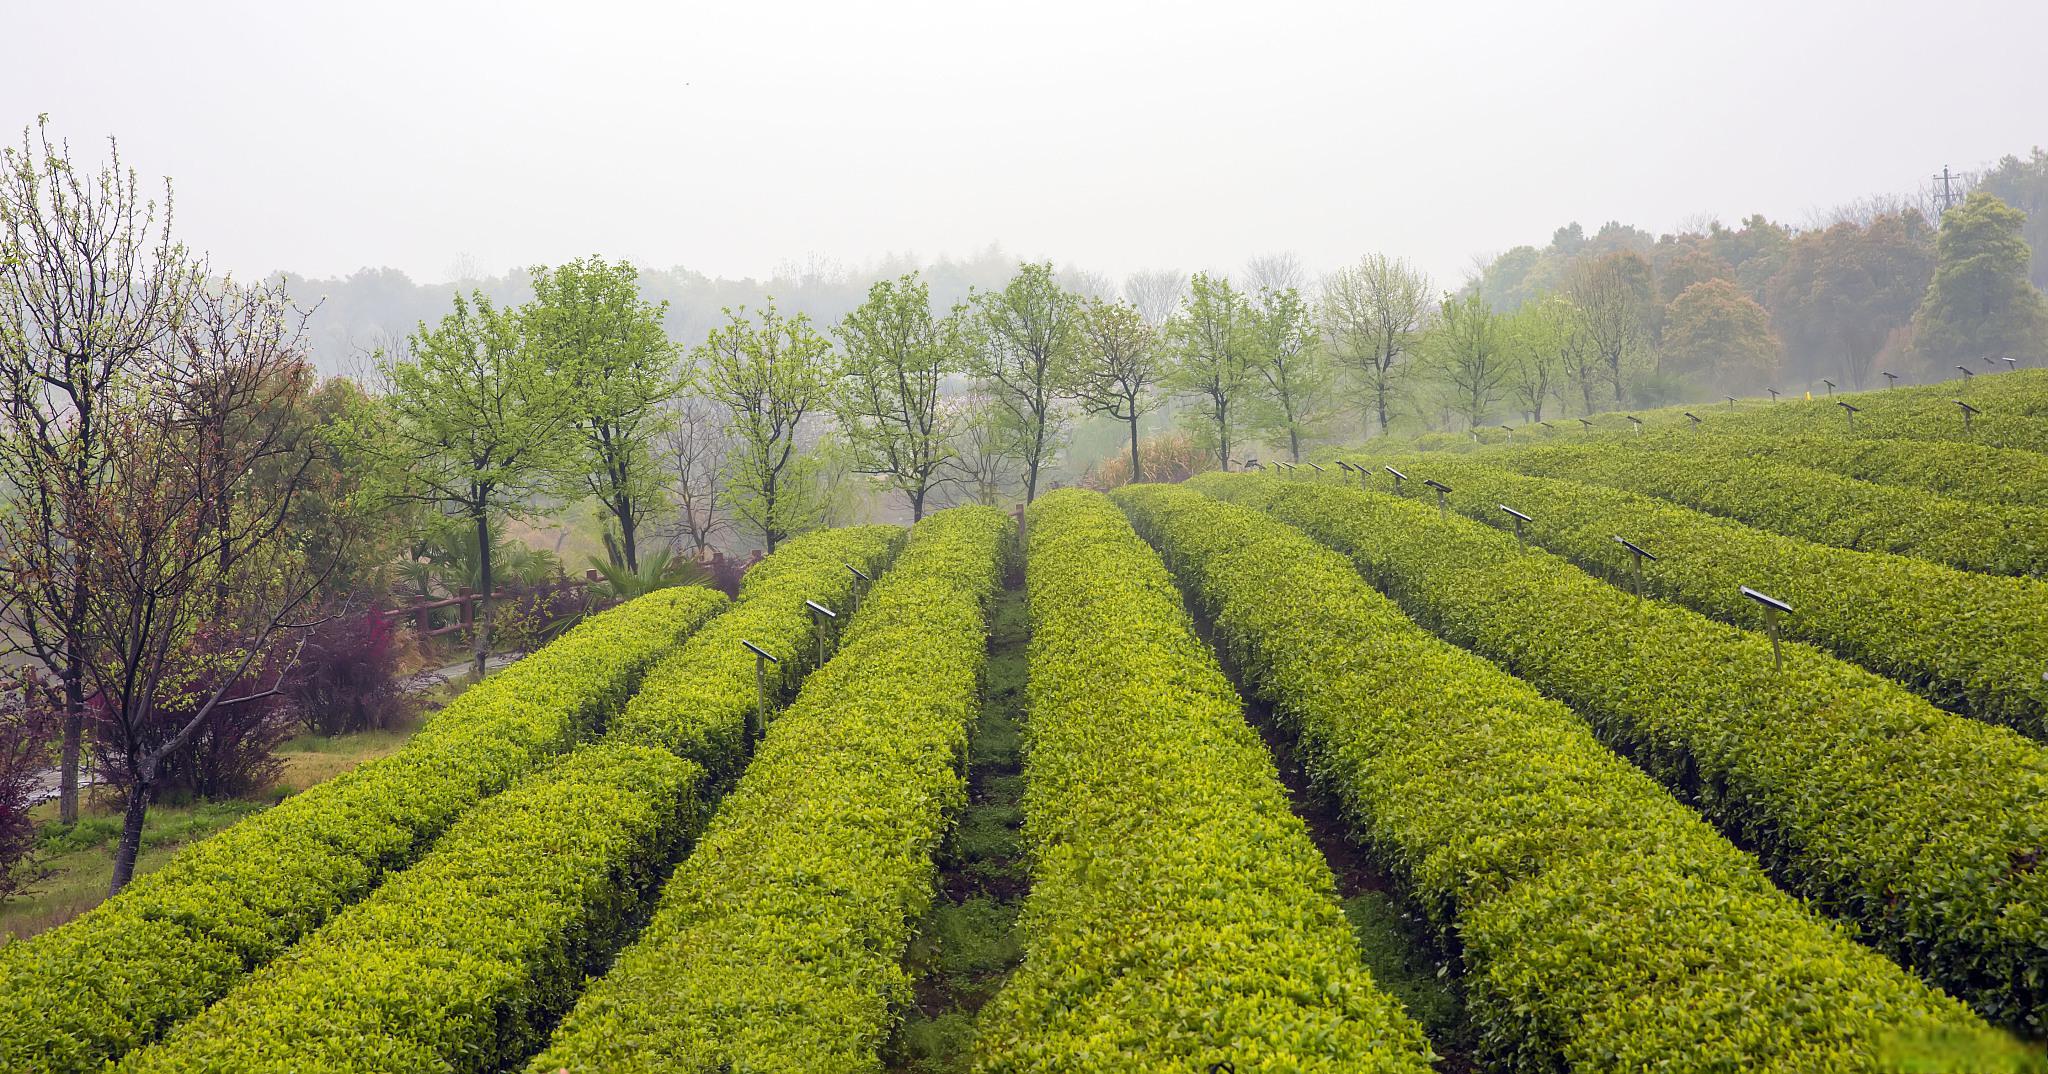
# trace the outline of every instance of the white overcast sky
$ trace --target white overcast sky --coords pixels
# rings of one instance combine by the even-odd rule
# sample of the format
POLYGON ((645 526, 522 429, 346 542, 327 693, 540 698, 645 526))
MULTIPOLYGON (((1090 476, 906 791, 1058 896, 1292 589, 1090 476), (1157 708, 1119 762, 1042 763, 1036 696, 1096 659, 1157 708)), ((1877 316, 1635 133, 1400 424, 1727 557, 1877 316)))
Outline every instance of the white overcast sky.
POLYGON ((1232 269, 1254 255, 1291 249, 1318 270, 1376 249, 1408 256, 1451 283, 1480 255, 1547 239, 1557 224, 1618 219, 1659 231, 1701 214, 1804 220, 1811 211, 1872 193, 1909 191, 1944 164, 1965 168, 2048 141, 2048 2, 1413 2, 645 3, 1 2, 0 119, 16 131, 42 111, 88 155, 111 133, 143 174, 175 177, 181 234, 227 269, 332 275, 379 264, 442 280, 462 256, 486 271, 595 253, 728 276, 764 275, 787 261, 965 254, 989 245, 1114 274, 1150 266, 1232 269))

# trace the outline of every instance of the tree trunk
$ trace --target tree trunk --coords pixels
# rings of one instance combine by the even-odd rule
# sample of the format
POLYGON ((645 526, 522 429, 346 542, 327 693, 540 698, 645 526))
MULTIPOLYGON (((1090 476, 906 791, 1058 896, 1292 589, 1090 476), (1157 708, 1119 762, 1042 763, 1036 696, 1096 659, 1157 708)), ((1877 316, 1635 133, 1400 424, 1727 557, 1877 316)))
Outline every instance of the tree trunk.
POLYGON ((924 516, 924 506, 928 488, 921 487, 911 492, 911 504, 913 511, 913 523, 921 521, 924 516))
POLYGON ((80 768, 84 707, 84 694, 77 670, 69 670, 63 676, 64 707, 60 761, 59 823, 74 824, 79 820, 80 797, 80 768))
POLYGON ((487 514, 479 512, 474 516, 479 550, 479 579, 480 585, 478 613, 474 634, 474 660, 476 677, 480 680, 484 677, 490 650, 493 604, 493 584, 490 528, 487 514))
POLYGON ((1291 461, 1298 464, 1300 460, 1300 445, 1298 432, 1290 421, 1289 433, 1291 461))
POLYGON ((119 893, 132 879, 146 817, 148 798, 154 781, 153 777, 148 779, 136 778, 128 792, 121 836, 116 852, 108 897, 119 893))
POLYGON ((637 574, 638 568, 637 557, 636 534, 637 526, 630 498, 622 498, 618 515, 624 564, 628 572, 637 574))
POLYGON ((1376 380, 1375 386, 1377 417, 1380 435, 1384 438, 1388 435, 1388 389, 1385 372, 1384 369, 1376 380))
POLYGON ((1128 422, 1129 430, 1131 474, 1129 483, 1140 483, 1143 479, 1140 460, 1138 418, 1134 411, 1128 422))
POLYGON ((1230 438, 1226 404, 1218 407, 1219 460, 1221 469, 1227 472, 1229 468, 1229 444, 1230 438))

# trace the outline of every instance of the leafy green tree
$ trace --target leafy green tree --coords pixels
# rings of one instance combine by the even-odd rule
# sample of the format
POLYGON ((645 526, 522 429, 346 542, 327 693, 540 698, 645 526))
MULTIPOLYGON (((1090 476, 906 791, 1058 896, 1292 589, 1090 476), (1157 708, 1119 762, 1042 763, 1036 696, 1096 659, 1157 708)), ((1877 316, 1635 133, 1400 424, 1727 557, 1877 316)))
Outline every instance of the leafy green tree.
POLYGON ((571 495, 596 497, 609 517, 605 536, 609 561, 630 573, 638 570, 638 536, 647 519, 662 508, 663 475, 656 461, 656 441, 673 424, 673 412, 665 405, 680 390, 680 353, 662 329, 667 303, 651 303, 640 297, 637 270, 625 261, 608 263, 594 256, 551 269, 537 265, 532 271, 535 300, 521 312, 527 343, 560 380, 576 412, 575 427, 581 450, 565 472, 571 495))
POLYGON ((1783 265, 1766 287, 1765 304, 1787 349, 1789 372, 1807 379, 1829 374, 1859 388, 1871 378, 1876 358, 1894 332, 1907 324, 1927 289, 1933 267, 1932 233, 1917 211, 1880 215, 1865 225, 1845 221, 1821 230, 1804 232, 1790 242, 1783 265))
POLYGON ((1334 375, 1317 335, 1309 308, 1296 288, 1261 288, 1250 312, 1254 367, 1263 385, 1260 402, 1269 417, 1261 423, 1265 429, 1284 434, 1292 461, 1300 461, 1302 441, 1320 434, 1329 417, 1334 375))
POLYGON ((2036 146, 2025 159, 2008 154, 1979 178, 1978 189, 1995 196, 2026 215, 2023 234, 2032 252, 2030 278, 2037 287, 2048 288, 2048 151, 2036 146))
POLYGON ((1166 339, 1173 362, 1168 382, 1175 391, 1194 398, 1198 415, 1208 423, 1222 469, 1228 469, 1235 421, 1257 393, 1261 381, 1255 367, 1258 343, 1254 309, 1244 294, 1233 287, 1227 278, 1198 273, 1192 277, 1185 309, 1166 325, 1166 339))
POLYGON ((1915 353, 1936 367, 1979 358, 2037 354, 2048 345, 2048 300, 2028 279, 2030 251, 2023 234, 2027 217, 1994 196, 1979 190, 1942 215, 1936 247, 1936 264, 1931 283, 1913 319, 1915 353))
POLYGON ((1528 304, 1502 318, 1501 333, 1513 369, 1507 381, 1512 395, 1532 423, 1542 421, 1545 404, 1565 388, 1576 357, 1586 352, 1569 302, 1556 294, 1528 304))
POLYGON ((895 281, 879 281, 870 288, 867 299, 834 328, 844 351, 834 405, 855 472, 878 476, 908 499, 914 520, 922 519, 929 494, 944 478, 956 435, 941 405, 941 388, 946 375, 965 369, 969 349, 962 323, 964 310, 957 307, 951 317, 933 317, 928 287, 915 271, 895 281))
POLYGON ((1066 430, 1065 401, 1071 396, 1080 342, 1080 299, 1056 283, 1050 263, 1024 264, 1002 290, 971 295, 972 370, 986 395, 1005 415, 1017 434, 1006 441, 1017 446, 1025 478, 1026 502, 1034 500, 1042 469, 1061 442, 1066 430))
POLYGON ((1080 321, 1081 347, 1074 392, 1087 410, 1127 423, 1132 481, 1143 481, 1140 459, 1139 423, 1142 416, 1160 406, 1155 390, 1164 372, 1159 336, 1136 307, 1128 303, 1091 300, 1084 305, 1080 321))
POLYGON ((571 456, 566 446, 580 413, 566 385, 524 340, 518 312, 498 309, 480 290, 467 300, 457 294, 451 311, 432 329, 422 322, 410 340, 409 357, 380 366, 390 386, 372 417, 349 433, 354 451, 373 463, 364 489, 371 497, 430 506, 463 518, 475 541, 482 612, 474 638, 474 660, 480 677, 491 649, 494 609, 494 529, 503 519, 534 514, 536 498, 549 491, 571 456))
POLYGON ((1478 427, 1516 373, 1516 366, 1506 340, 1503 321, 1477 293, 1469 292, 1462 296, 1445 296, 1437 322, 1424 339, 1424 348, 1437 379, 1448 389, 1450 409, 1466 418, 1469 429, 1478 427))
POLYGON ((1660 353, 1660 368, 1668 374, 1690 381, 1694 386, 1730 393, 1756 389, 1774 380, 1780 346, 1772 332, 1768 313, 1731 280, 1715 278, 1691 284, 1669 305, 1660 353))
POLYGON ((1627 371, 1644 348, 1650 334, 1651 272, 1647 260, 1632 251, 1617 251, 1577 264, 1566 288, 1580 319, 1579 327, 1605 372, 1616 405, 1622 404, 1627 371))
POLYGON ((1374 414, 1383 437, 1399 401, 1406 364, 1418 336, 1427 327, 1433 301, 1429 277, 1402 260, 1375 253, 1325 279, 1319 305, 1323 337, 1333 361, 1350 372, 1362 388, 1366 407, 1374 414))
POLYGON ((830 404, 837 373, 829 340, 815 331, 806 315, 784 318, 771 301, 754 322, 744 306, 726 310, 728 324, 715 329, 693 353, 696 386, 728 412, 731 441, 726 460, 727 503, 736 518, 761 534, 766 549, 772 553, 782 541, 818 524, 825 506, 816 482, 817 460, 805 453, 799 437, 804 419, 830 404))

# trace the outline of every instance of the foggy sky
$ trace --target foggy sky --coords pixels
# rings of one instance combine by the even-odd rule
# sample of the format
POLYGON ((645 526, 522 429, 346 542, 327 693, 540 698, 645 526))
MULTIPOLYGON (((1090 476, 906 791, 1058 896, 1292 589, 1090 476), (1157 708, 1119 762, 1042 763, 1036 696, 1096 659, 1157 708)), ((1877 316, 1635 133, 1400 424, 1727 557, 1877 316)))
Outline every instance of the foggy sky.
POLYGON ((2048 140, 2048 5, 2035 1, 1926 3, 1199 3, 389 3, 32 3, 0 2, 0 116, 11 140, 41 111, 92 160, 110 132, 142 173, 175 177, 179 232, 223 269, 332 275, 387 264, 423 280, 447 279, 460 258, 486 272, 595 253, 726 276, 765 276, 785 263, 971 253, 989 245, 1116 275, 1148 266, 1235 269, 1252 255, 1290 249, 1319 271, 1375 249, 1408 256, 1453 285, 1477 256, 1547 239, 1558 224, 1618 219, 1659 231, 1706 214, 1732 220, 1755 211, 1798 224, 1816 209, 1870 194, 1910 191, 1945 164, 1969 168, 2048 140))

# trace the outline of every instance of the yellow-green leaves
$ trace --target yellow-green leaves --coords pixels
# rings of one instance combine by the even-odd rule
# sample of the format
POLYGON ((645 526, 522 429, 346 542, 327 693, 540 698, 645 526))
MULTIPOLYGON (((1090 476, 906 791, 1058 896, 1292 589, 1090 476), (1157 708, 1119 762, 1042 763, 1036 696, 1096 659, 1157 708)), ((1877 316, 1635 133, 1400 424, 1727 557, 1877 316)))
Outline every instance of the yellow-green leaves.
POLYGON ((530 1053, 542 1029, 570 1002, 587 968, 601 962, 623 939, 645 894, 679 843, 703 823, 703 769, 668 753, 643 747, 590 746, 474 809, 421 859, 155 1046, 132 1055, 119 1068, 137 1074, 332 1074, 410 1071, 495 1072, 530 1053))
POLYGON ((1336 903, 1330 870, 1292 812, 1264 745, 1243 719, 1238 696, 1205 645, 1195 636, 1164 568, 1111 503, 1097 494, 1068 489, 1042 496, 1030 511, 1027 573, 1032 620, 1025 809, 1035 880, 1022 917, 1027 959, 982 1015, 978 1070, 987 1074, 1057 1070, 1188 1071, 1228 1061, 1239 1071, 1427 1071, 1429 1047, 1396 1002, 1372 984, 1336 903))
POLYGON ((1756 852, 1786 888, 1861 926, 1865 939, 1967 1000, 1991 1020, 2040 1030, 2048 1021, 2047 872, 2028 865, 2048 848, 2048 752, 2011 731, 1946 713, 1882 678, 1796 643, 1786 644, 1784 671, 1774 671, 1769 640, 1660 602, 1639 602, 1546 553, 1519 548, 1514 538, 1459 517, 1440 521, 1434 508, 1380 494, 1236 475, 1196 478, 1199 489, 1259 506, 1352 558, 1358 568, 1432 631, 1495 661, 1591 721, 1603 736, 1668 786, 1681 789, 1717 825, 1756 852))
POLYGON ((412 858, 467 809, 577 743, 605 714, 617 711, 650 665, 726 604, 723 595, 699 587, 665 589, 591 618, 557 641, 472 688, 435 716, 402 751, 315 787, 195 845, 75 922, 0 949, 0 1069, 61 1072, 97 1070, 106 1061, 153 1040, 228 990, 248 969, 266 963, 412 858))
POLYGON ((1649 779, 1606 749, 1575 714, 1479 657, 1430 636, 1364 582, 1343 558, 1269 516, 1175 488, 1143 486, 1116 494, 1146 536, 1166 552, 1254 687, 1299 734, 1312 777, 1341 803, 1360 841, 1380 852, 1439 931, 1464 953, 1467 995, 1487 1053, 1505 1069, 1874 1071, 1901 1054, 1899 1035, 1952 1035, 1947 1062, 1999 1053, 2005 1042, 1963 1008, 1817 919, 1771 886, 1760 867, 1649 779))
POLYGON ((933 515, 914 527, 907 548, 864 600, 834 658, 809 676, 794 703, 776 721, 694 851, 676 870, 646 931, 585 994, 529 1069, 547 1074, 557 1071, 873 1071, 893 1006, 908 996, 899 961, 911 927, 932 897, 935 850, 951 810, 965 798, 961 762, 985 653, 985 610, 998 588, 1011 524, 999 511, 963 507, 933 515))

